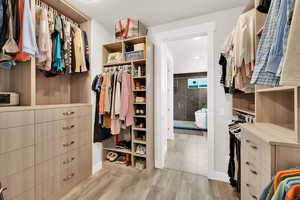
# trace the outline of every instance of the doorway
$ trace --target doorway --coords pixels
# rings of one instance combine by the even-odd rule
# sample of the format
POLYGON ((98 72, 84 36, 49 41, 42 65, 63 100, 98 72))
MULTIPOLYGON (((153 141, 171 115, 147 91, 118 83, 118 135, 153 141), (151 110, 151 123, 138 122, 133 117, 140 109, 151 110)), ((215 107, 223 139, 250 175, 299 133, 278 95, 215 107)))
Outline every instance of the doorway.
POLYGON ((207 93, 208 47, 207 45, 209 36, 205 35, 194 37, 189 37, 172 41, 166 43, 171 57, 172 57, 172 65, 168 65, 168 79, 173 79, 168 81, 168 92, 172 90, 167 102, 173 101, 173 137, 168 138, 166 159, 165 164, 165 168, 171 169, 204 176, 208 176, 208 155, 207 132, 207 93), (172 80, 173 84, 171 86, 170 84, 172 80))
POLYGON ((195 25, 182 27, 168 31, 160 32, 152 32, 151 35, 155 43, 155 110, 155 168, 165 168, 168 146, 168 139, 172 139, 172 134, 174 137, 174 129, 169 127, 170 121, 173 123, 174 118, 169 110, 173 108, 173 101, 168 101, 168 89, 170 85, 168 82, 168 51, 167 43, 173 41, 204 35, 208 36, 208 85, 208 91, 207 93, 208 101, 207 105, 208 109, 208 130, 207 134, 208 154, 208 170, 207 177, 214 180, 218 175, 215 170, 214 161, 215 157, 214 148, 214 128, 215 110, 214 106, 215 102, 215 85, 214 52, 214 33, 216 26, 215 22, 210 22, 208 23, 195 25))

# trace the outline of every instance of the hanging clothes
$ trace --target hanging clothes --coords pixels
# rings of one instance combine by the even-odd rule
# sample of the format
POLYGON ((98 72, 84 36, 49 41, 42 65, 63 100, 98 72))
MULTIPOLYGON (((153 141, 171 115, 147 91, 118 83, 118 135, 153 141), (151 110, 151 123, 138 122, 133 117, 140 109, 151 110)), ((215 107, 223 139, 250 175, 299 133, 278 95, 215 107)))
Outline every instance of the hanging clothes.
POLYGON ((99 113, 100 115, 104 115, 105 113, 105 107, 106 91, 108 79, 109 74, 108 73, 104 73, 103 76, 103 80, 101 85, 101 89, 99 103, 99 113))
POLYGON ((107 82, 105 90, 105 101, 104 112, 109 113, 111 113, 111 106, 112 90, 112 86, 113 82, 112 84, 113 73, 109 72, 107 72, 108 76, 107 74, 107 82))
MULTIPOLYGON (((94 143, 101 142, 111 137, 111 130, 102 126, 102 121, 103 123, 102 117, 99 113, 99 104, 96 103, 95 112, 94 132, 94 143)), ((97 75, 93 81, 92 85, 92 89, 96 94, 96 102, 99 102, 101 89, 101 85, 103 80, 103 76, 101 75, 97 75)))
POLYGON ((3 47, 2 46, 3 53, 6 53, 15 54, 19 52, 19 49, 17 44, 15 40, 14 39, 13 19, 12 6, 12 2, 10 1, 8 1, 8 6, 6 11, 6 15, 7 15, 9 21, 8 24, 8 39, 5 43, 3 47))
POLYGON ((117 88, 118 82, 118 76, 119 72, 117 71, 115 71, 113 75, 114 76, 113 80, 112 91, 111 114, 111 131, 112 135, 116 135, 120 134, 121 128, 121 123, 119 119, 119 115, 116 112, 116 108, 115 106, 117 94, 118 93, 121 91, 117 91, 121 88, 117 88))
POLYGON ((125 121, 124 125, 128 127, 134 124, 133 115, 134 115, 133 102, 132 82, 131 75, 126 72, 123 72, 122 77, 122 85, 121 96, 121 100, 120 119, 121 120, 125 121))
POLYGON ((71 26, 70 22, 69 22, 65 19, 63 19, 63 23, 64 41, 63 50, 65 67, 66 69, 66 73, 71 74, 72 72, 72 45, 71 30, 71 26))
MULTIPOLYGON (((20 33, 19 33, 20 35, 19 40, 18 47, 20 51, 16 55, 14 58, 16 61, 22 62, 25 62, 30 60, 30 56, 26 53, 23 50, 23 25, 24 24, 20 23, 20 33)), ((19 6, 19 12, 20 22, 23 22, 24 8, 24 1, 22 0, 18 0, 19 6)))
POLYGON ((33 31, 33 25, 31 12, 30 5, 30 0, 24 0, 24 6, 23 25, 23 29, 22 33, 23 41, 22 39, 23 45, 22 43, 23 48, 23 52, 24 52, 34 57, 35 57, 39 54, 37 45, 36 38, 33 31))
POLYGON ((267 17, 266 21, 262 35, 261 40, 260 40, 257 52, 255 69, 254 70, 251 81, 252 84, 256 84, 274 86, 278 86, 279 82, 279 78, 276 74, 265 71, 270 53, 270 52, 272 45, 275 41, 276 26, 279 14, 279 11, 281 0, 273 0, 270 7, 270 11, 267 17))
POLYGON ((286 54, 282 71, 280 83, 283 85, 294 86, 300 86, 300 76, 299 63, 300 53, 299 46, 300 38, 299 40, 300 30, 300 3, 299 1, 295 1, 295 3, 293 15, 291 13, 292 19, 290 29, 286 54))
POLYGON ((8 27, 9 18, 8 17, 6 14, 6 12, 8 5, 8 1, 6 0, 0 0, 0 25, 1 27, 0 32, 1 30, 0 37, 0 44, 1 50, 7 38, 6 38, 8 27))
POLYGON ((90 70, 90 55, 89 44, 87 34, 85 31, 82 31, 83 35, 84 44, 85 50, 84 54, 85 56, 86 66, 87 70, 90 70))
POLYGON ((84 50, 82 35, 82 31, 77 27, 73 27, 73 41, 74 61, 74 65, 75 67, 74 72, 83 72, 88 71, 86 67, 85 61, 84 50))
POLYGON ((49 30, 48 13, 44 8, 37 7, 36 10, 36 31, 39 53, 38 57, 36 61, 36 64, 38 68, 46 71, 50 71, 51 70, 52 56, 52 43, 50 34, 49 30))
POLYGON ((21 22, 20 24, 19 8, 19 4, 18 0, 11 0, 12 2, 13 21, 13 28, 14 32, 13 37, 17 44, 19 43, 20 37, 20 26, 21 22))

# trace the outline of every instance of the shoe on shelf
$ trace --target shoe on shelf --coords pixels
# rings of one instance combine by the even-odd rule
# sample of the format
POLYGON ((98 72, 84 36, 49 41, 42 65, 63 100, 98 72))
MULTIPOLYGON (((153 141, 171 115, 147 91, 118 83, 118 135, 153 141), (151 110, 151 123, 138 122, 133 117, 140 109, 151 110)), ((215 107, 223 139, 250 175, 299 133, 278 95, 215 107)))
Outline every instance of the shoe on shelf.
POLYGON ((119 156, 117 153, 113 152, 108 152, 107 157, 106 155, 107 161, 108 159, 111 163, 112 162, 116 161, 119 156))

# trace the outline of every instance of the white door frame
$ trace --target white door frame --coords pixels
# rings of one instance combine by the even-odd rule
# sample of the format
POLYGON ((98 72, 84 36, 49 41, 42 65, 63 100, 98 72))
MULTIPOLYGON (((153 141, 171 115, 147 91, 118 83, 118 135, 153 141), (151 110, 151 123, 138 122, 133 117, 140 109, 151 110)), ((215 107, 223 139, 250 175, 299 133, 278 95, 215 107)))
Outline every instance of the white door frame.
POLYGON ((205 34, 208 35, 208 46, 209 50, 208 55, 208 178, 215 179, 216 175, 215 168, 214 142, 215 122, 215 88, 214 43, 214 36, 216 28, 216 24, 213 20, 212 22, 180 28, 158 33, 152 32, 151 36, 155 44, 155 92, 155 129, 155 168, 164 168, 165 164, 166 148, 167 138, 165 133, 167 132, 166 126, 167 122, 163 120, 167 119, 164 114, 166 106, 165 104, 167 91, 166 82, 167 80, 166 69, 164 69, 163 56, 163 50, 166 46, 166 42, 172 41, 189 36, 191 37, 205 34))

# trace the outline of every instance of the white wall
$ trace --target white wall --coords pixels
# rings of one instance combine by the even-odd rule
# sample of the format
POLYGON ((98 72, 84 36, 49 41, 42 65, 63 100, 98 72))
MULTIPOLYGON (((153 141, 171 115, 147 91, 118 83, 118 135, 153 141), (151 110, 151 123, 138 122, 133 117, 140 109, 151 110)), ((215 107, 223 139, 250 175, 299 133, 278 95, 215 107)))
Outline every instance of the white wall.
MULTIPOLYGON (((92 31, 91 36, 91 40, 92 42, 90 46, 91 56, 91 74, 92 80, 90 81, 93 81, 93 79, 97 74, 101 73, 103 64, 102 51, 102 45, 106 43, 111 42, 113 39, 113 33, 112 33, 107 30, 100 24, 94 20, 92 20, 91 25, 91 29, 92 31)), ((92 149, 92 155, 93 173, 95 173, 101 169, 102 167, 102 144, 100 143, 94 143, 92 149)), ((95 113, 96 98, 94 92, 92 92, 92 96, 91 99, 93 107, 93 118, 91 119, 94 119, 95 113)), ((94 120, 93 123, 94 125, 94 120)))
POLYGON ((219 53, 227 36, 232 30, 234 25, 237 21, 237 19, 243 8, 239 7, 214 13, 193 18, 184 20, 182 20, 167 24, 153 27, 150 28, 150 33, 166 32, 171 30, 194 25, 201 24, 213 21, 216 23, 216 30, 214 40, 214 65, 216 73, 215 76, 215 95, 216 99, 214 104, 215 104, 216 115, 214 121, 215 119, 215 134, 214 155, 215 171, 219 172, 221 176, 225 175, 227 170, 228 158, 229 152, 228 145, 229 141, 227 124, 231 121, 232 113, 231 106, 232 108, 232 101, 231 96, 225 95, 224 90, 219 83, 220 79, 221 68, 218 64, 219 57, 219 53))
POLYGON ((199 36, 198 40, 194 40, 194 37, 190 37, 186 39, 181 39, 173 41, 168 42, 167 45, 171 52, 174 59, 174 73, 177 74, 188 73, 192 73, 207 72, 208 70, 208 36, 199 36))

